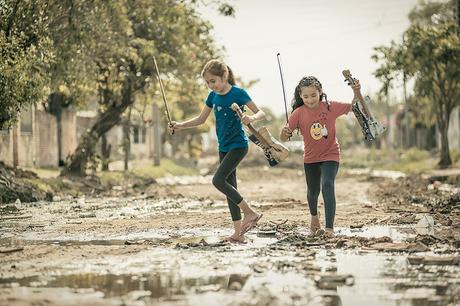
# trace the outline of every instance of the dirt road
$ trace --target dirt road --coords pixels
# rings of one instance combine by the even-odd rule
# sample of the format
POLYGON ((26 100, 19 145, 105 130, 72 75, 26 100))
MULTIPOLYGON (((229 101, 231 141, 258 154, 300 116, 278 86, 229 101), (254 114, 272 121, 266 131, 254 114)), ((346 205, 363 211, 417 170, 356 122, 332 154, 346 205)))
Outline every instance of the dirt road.
POLYGON ((182 178, 169 178, 127 197, 123 187, 103 197, 62 198, 54 202, 9 205, 2 208, 0 259, 0 305, 291 305, 415 305, 456 305, 460 302, 459 233, 460 208, 453 188, 414 179, 391 180, 341 171, 336 183, 337 206, 336 237, 312 236, 308 232, 309 219, 305 193, 306 189, 304 175, 296 169, 245 167, 238 174, 240 191, 256 209, 264 214, 258 229, 251 231, 246 245, 236 245, 220 242, 229 233, 232 226, 226 202, 210 183, 210 177, 182 178), (428 220, 427 226, 415 227, 424 219, 428 220), (452 201, 447 212, 442 210, 448 200, 452 201))

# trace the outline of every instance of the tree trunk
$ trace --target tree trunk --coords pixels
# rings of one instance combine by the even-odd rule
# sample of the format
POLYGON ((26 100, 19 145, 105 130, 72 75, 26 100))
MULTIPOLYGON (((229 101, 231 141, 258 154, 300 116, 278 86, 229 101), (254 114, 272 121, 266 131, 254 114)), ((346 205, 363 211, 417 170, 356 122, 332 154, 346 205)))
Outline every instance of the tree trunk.
POLYGON ((109 171, 109 166, 111 150, 111 145, 108 143, 106 134, 104 133, 101 137, 101 170, 104 171, 109 171))
POLYGON ((65 100, 64 102, 65 97, 62 93, 58 92, 52 92, 48 97, 48 106, 47 111, 54 116, 55 116, 56 120, 57 129, 56 133, 57 139, 57 153, 58 157, 57 164, 59 167, 64 166, 64 162, 62 146, 62 112, 65 105, 65 100))
POLYGON ((82 138, 80 143, 73 154, 69 157, 70 159, 69 165, 61 173, 61 175, 74 175, 85 176, 88 161, 94 157, 97 142, 101 136, 107 132, 114 126, 120 122, 122 113, 132 104, 133 81, 132 76, 128 74, 125 79, 123 85, 121 103, 114 103, 103 113, 99 115, 97 121, 92 127, 82 138))
POLYGON ((440 160, 438 164, 441 169, 446 168, 452 164, 452 161, 450 155, 448 137, 448 132, 449 120, 446 120, 440 124, 441 143, 440 160))

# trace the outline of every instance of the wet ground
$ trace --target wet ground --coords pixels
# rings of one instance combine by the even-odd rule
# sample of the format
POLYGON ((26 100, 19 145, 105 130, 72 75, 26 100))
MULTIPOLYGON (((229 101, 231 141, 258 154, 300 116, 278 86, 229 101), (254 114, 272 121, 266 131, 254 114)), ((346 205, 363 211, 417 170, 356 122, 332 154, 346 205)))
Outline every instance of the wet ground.
POLYGON ((0 223, 0 305, 374 305, 460 305, 460 233, 459 226, 460 208, 455 186, 412 178, 401 177, 398 173, 342 171, 336 183, 337 197, 336 237, 330 238, 323 235, 310 235, 303 174, 295 170, 278 168, 273 170, 259 169, 244 169, 239 172, 241 191, 264 216, 258 228, 249 232, 247 244, 230 244, 221 240, 232 232, 226 202, 209 183, 210 177, 165 178, 137 195, 125 196, 127 187, 116 188, 110 196, 101 197, 55 198, 55 202, 19 203, 2 207, 0 223))

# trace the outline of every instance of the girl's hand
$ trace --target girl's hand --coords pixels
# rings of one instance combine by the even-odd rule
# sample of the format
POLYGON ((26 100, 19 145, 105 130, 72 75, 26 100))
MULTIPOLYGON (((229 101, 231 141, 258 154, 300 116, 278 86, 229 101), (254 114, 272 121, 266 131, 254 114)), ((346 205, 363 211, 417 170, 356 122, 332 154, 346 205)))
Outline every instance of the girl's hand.
POLYGON ((358 93, 360 91, 361 87, 359 80, 355 79, 355 81, 351 86, 353 90, 354 93, 358 93))
POLYGON ((285 137, 283 138, 290 138, 292 135, 292 131, 288 126, 287 124, 286 126, 284 126, 281 132, 283 134, 281 135, 285 137))
POLYGON ((254 122, 254 120, 253 116, 248 116, 243 114, 242 119, 241 117, 241 122, 245 125, 247 125, 251 123, 253 120, 254 122))
POLYGON ((177 130, 183 129, 183 127, 182 123, 174 121, 171 121, 168 126, 169 129, 171 134, 177 130))

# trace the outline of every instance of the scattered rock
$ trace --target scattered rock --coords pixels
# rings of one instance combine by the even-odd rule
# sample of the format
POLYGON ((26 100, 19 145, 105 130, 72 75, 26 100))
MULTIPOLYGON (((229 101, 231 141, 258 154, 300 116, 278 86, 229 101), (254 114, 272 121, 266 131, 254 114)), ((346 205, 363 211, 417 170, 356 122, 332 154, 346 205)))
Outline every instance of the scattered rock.
POLYGON ((0 247, 0 253, 4 254, 5 253, 10 253, 22 251, 25 249, 22 247, 0 247))
POLYGON ((322 274, 324 275, 319 275, 315 276, 314 280, 317 287, 320 289, 332 290, 337 288, 337 286, 342 285, 352 286, 354 283, 354 279, 353 275, 347 275, 327 274, 322 274))
POLYGON ((411 256, 407 258, 409 259, 408 260, 411 265, 418 265, 422 264, 429 265, 442 265, 440 266, 449 265, 459 265, 460 261, 460 256, 411 256))
POLYGON ((399 242, 401 243, 376 243, 369 246, 371 249, 375 249, 375 250, 392 252, 396 251, 397 252, 424 252, 429 250, 429 248, 421 242, 413 243, 399 242))

